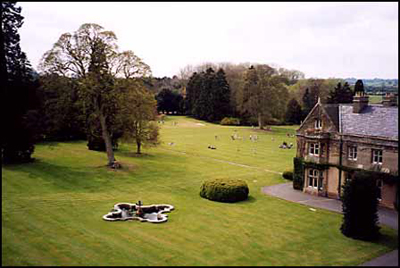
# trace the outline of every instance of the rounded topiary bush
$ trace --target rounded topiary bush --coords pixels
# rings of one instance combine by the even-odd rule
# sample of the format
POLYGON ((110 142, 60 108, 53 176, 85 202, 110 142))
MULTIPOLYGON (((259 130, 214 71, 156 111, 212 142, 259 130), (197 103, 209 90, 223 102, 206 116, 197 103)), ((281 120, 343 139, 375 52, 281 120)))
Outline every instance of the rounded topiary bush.
POLYGON ((283 178, 287 180, 293 180, 293 172, 291 171, 284 171, 282 175, 283 178))
POLYGON ((241 201, 247 199, 249 193, 249 189, 245 181, 241 180, 227 179, 216 179, 205 181, 201 187, 200 192, 200 196, 207 199, 215 201, 224 202, 234 202, 241 201))

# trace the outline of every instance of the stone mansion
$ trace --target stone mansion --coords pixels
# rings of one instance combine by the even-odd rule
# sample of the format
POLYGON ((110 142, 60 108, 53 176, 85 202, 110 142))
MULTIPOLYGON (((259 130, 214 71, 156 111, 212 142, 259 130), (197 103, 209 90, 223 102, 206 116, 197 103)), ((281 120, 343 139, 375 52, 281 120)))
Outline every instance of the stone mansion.
POLYGON ((296 156, 306 163, 303 176, 304 182, 303 191, 307 193, 334 198, 340 198, 341 188, 347 178, 349 169, 374 171, 393 175, 394 181, 377 180, 377 184, 380 189, 380 206, 392 208, 397 197, 398 185, 398 117, 397 95, 392 94, 384 96, 381 104, 368 104, 369 97, 362 92, 354 96, 352 104, 321 104, 319 100, 296 131, 297 141, 297 151, 296 156))

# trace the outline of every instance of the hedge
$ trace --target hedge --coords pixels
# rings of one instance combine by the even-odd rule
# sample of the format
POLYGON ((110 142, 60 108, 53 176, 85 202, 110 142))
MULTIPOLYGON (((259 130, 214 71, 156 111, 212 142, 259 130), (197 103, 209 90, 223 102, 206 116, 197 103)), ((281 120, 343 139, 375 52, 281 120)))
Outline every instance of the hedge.
POLYGON ((200 196, 207 199, 215 201, 224 202, 228 202, 230 203, 240 201, 247 199, 249 193, 249 189, 247 185, 243 180, 223 179, 215 179, 209 180, 204 182, 200 189, 200 196))
POLYGON ((304 184, 304 164, 302 158, 299 157, 295 157, 294 160, 294 164, 293 183, 293 188, 299 190, 303 190, 304 184))

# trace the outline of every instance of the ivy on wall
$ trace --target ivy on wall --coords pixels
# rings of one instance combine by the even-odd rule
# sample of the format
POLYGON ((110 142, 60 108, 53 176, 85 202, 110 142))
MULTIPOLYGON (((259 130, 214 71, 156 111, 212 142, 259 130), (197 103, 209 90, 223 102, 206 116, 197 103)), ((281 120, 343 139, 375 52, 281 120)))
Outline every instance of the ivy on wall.
POLYGON ((303 158, 300 157, 296 157, 293 159, 294 163, 293 180, 293 188, 299 190, 303 190, 304 184, 304 163, 303 158))
POLYGON ((303 190, 304 184, 304 172, 305 168, 311 168, 321 170, 325 170, 331 167, 335 167, 342 171, 348 172, 350 176, 348 177, 352 178, 355 176, 371 177, 374 181, 380 179, 384 182, 388 184, 398 184, 399 180, 398 171, 394 174, 386 173, 377 171, 354 168, 332 164, 321 164, 313 162, 304 161, 302 157, 294 157, 294 163, 293 184, 293 188, 299 190, 303 190))

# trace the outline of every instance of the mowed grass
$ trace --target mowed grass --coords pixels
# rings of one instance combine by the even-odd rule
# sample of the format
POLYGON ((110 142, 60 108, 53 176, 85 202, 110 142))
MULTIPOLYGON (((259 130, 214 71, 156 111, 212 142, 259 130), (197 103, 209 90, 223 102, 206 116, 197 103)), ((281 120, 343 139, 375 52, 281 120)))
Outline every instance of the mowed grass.
POLYGON ((382 102, 382 96, 380 95, 369 95, 369 103, 374 104, 381 104, 382 102))
POLYGON ((232 127, 215 125, 185 117, 171 117, 162 125, 161 134, 162 144, 155 148, 144 149, 144 155, 136 156, 133 144, 122 144, 116 154, 117 159, 123 164, 123 170, 113 171, 105 168, 106 154, 87 150, 86 141, 36 144, 33 164, 2 166, 2 265, 160 265, 338 265, 357 265, 398 247, 397 231, 382 227, 383 238, 373 243, 350 239, 340 234, 342 215, 319 209, 314 213, 305 206, 265 195, 261 191, 261 187, 285 182, 279 173, 291 168, 296 148, 288 150, 278 149, 282 141, 295 143, 295 138, 288 138, 286 133, 294 134, 295 126, 273 127, 271 132, 261 132, 248 127, 232 127), (101 219, 117 202, 136 202, 141 199, 145 205, 165 203, 174 205, 176 209, 169 214, 169 220, 162 224, 141 223, 137 221, 117 222, 107 222, 101 219), (248 183, 250 190, 249 200, 232 204, 213 202, 199 197, 199 188, 205 179, 223 177, 242 179, 248 183), (230 137, 234 132, 246 139, 233 141, 230 137), (258 142, 250 142, 249 135, 258 135, 258 142), (208 145, 215 145, 216 150, 207 149, 208 145))

